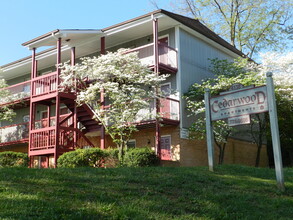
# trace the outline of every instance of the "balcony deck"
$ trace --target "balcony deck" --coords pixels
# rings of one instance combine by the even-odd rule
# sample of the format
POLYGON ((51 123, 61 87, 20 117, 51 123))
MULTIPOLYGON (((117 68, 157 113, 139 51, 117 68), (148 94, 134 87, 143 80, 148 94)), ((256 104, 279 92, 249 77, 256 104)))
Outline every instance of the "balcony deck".
MULTIPOLYGON (((36 100, 41 96, 46 95, 50 99, 50 95, 54 97, 53 93, 57 91, 57 72, 53 72, 48 74, 34 78, 32 81, 32 98, 36 100)), ((24 103, 30 102, 31 90, 31 80, 23 82, 1 89, 2 90, 8 90, 9 94, 5 99, 0 100, 0 106, 11 104, 19 104, 19 106, 24 103)), ((175 49, 163 44, 158 44, 159 56, 159 69, 160 73, 176 73, 178 68, 177 63, 177 52, 175 49)), ((146 65, 153 70, 154 66, 154 44, 152 43, 146 45, 129 50, 128 53, 133 52, 137 52, 142 64, 146 65)), ((44 97, 41 98, 44 99, 44 97)))
POLYGON ((29 133, 28 134, 29 131, 28 122, 24 122, 26 123, 14 124, 7 126, 0 127, 0 146, 4 146, 17 144, 24 143, 28 143, 29 133))
POLYGON ((0 89, 2 90, 6 90, 8 94, 7 97, 4 98, 0 100, 0 106, 14 104, 12 105, 16 105, 23 106, 20 104, 24 104, 30 100, 30 92, 31 80, 20 83, 4 88, 0 89))
MULTIPOLYGON (((173 48, 163 44, 158 44, 159 60, 159 72, 162 73, 176 73, 178 69, 177 60, 177 51, 173 48)), ((142 64, 146 65, 153 70, 154 66, 154 52, 153 47, 154 49, 154 43, 152 43, 140 47, 129 50, 128 53, 133 52, 137 52, 142 64)))

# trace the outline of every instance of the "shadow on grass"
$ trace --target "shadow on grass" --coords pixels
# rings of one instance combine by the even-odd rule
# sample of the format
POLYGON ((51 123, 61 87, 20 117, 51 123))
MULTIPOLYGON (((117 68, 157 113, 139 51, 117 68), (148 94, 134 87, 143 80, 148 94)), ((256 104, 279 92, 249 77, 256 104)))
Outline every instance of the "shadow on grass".
MULTIPOLYGON (((23 219, 149 219, 193 219, 197 218, 210 219, 288 219, 293 218, 293 202, 293 184, 292 177, 290 175, 286 193, 280 194, 276 189, 274 170, 260 169, 238 166, 224 166, 216 168, 215 173, 211 173, 205 167, 189 168, 170 168, 166 167, 144 168, 91 169, 91 168, 45 170, 23 169, 1 169, 0 178, 0 218, 23 219)), ((287 172, 292 175, 290 168, 287 172)))

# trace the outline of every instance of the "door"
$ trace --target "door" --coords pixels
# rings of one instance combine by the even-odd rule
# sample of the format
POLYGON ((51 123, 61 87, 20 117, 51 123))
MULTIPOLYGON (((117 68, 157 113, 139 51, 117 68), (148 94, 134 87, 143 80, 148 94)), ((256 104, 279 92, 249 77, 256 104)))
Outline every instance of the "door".
POLYGON ((48 160, 47 156, 40 156, 40 168, 48 168, 48 160))
POLYGON ((41 128, 45 128, 48 127, 48 112, 47 111, 43 111, 42 113, 41 111, 41 128))
MULTIPOLYGON (((60 111, 60 118, 61 120, 64 119, 64 116, 62 116, 68 114, 68 110, 65 106, 64 108, 61 108, 60 111)), ((68 127, 71 123, 72 125, 72 118, 70 118, 63 123, 60 125, 63 126, 68 127)))
POLYGON ((161 160, 171 160, 171 136, 167 135, 169 136, 162 136, 161 139, 161 160))
POLYGON ((169 96, 171 92, 171 85, 169 82, 168 84, 164 84, 160 86, 161 91, 165 98, 161 98, 160 101, 160 112, 162 117, 165 118, 170 119, 171 117, 171 106, 170 99, 168 99, 169 96))
POLYGON ((168 37, 164 37, 158 40, 159 42, 158 48, 159 52, 159 63, 161 64, 168 65, 168 37))

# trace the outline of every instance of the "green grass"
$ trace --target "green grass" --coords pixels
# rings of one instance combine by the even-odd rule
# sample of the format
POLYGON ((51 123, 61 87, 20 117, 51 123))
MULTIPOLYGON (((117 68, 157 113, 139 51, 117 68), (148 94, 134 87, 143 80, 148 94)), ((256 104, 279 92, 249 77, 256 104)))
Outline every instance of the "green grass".
POLYGON ((157 219, 161 220, 166 219, 250 219, 293 219, 293 169, 285 169, 285 178, 286 192, 282 193, 277 190, 274 170, 261 168, 257 169, 249 167, 231 166, 217 167, 214 173, 209 172, 207 167, 183 168, 168 168, 164 167, 144 168, 127 168, 105 169, 84 168, 80 169, 48 169, 0 168, 0 219, 115 219, 157 219))

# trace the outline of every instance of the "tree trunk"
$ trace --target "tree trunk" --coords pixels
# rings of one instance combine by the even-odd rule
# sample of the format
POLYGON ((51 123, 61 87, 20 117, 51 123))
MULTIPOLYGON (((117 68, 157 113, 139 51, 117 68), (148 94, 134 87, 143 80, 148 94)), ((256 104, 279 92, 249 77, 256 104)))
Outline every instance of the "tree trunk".
POLYGON ((118 146, 119 151, 118 158, 121 164, 122 163, 123 165, 124 153, 123 145, 121 142, 118 146))
POLYGON ((221 165, 223 161, 222 156, 223 158, 223 149, 221 145, 219 144, 217 144, 217 145, 219 149, 218 163, 220 165, 221 165))
POLYGON ((255 163, 255 167, 259 167, 260 155, 262 145, 257 144, 257 153, 255 163))

